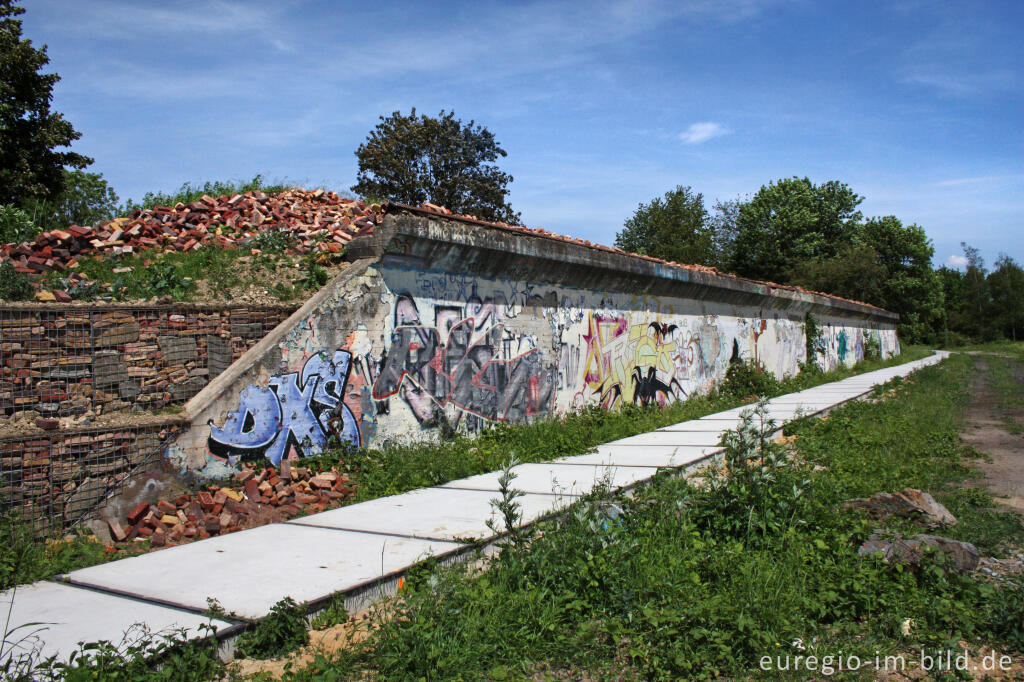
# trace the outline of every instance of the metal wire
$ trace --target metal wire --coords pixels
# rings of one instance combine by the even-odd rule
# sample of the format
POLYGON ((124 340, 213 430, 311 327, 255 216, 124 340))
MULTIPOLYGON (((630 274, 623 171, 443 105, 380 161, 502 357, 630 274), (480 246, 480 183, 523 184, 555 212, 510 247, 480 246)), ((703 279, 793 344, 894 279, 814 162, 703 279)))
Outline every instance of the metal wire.
POLYGON ((171 305, 159 306, 0 306, 0 417, 36 416, 61 417, 122 409, 151 410, 185 402, 284 319, 295 309, 290 307, 171 305))
POLYGON ((46 435, 14 436, 0 438, 0 504, 5 515, 15 515, 39 536, 63 532, 94 512, 105 499, 122 490, 133 472, 157 460, 169 440, 183 427, 175 422, 142 426, 123 426, 54 432, 46 435))
POLYGON ((0 507, 5 515, 16 514, 39 535, 62 532, 96 511, 105 499, 122 490, 132 473, 157 459, 180 426, 172 415, 157 423, 140 424, 130 411, 150 411, 184 403, 294 311, 294 306, 224 306, 181 304, 147 306, 121 305, 49 305, 40 306, 0 305, 0 507), (102 427, 61 422, 59 430, 45 431, 38 421, 86 415, 124 425, 102 427), (106 416, 123 411, 124 416, 106 416))

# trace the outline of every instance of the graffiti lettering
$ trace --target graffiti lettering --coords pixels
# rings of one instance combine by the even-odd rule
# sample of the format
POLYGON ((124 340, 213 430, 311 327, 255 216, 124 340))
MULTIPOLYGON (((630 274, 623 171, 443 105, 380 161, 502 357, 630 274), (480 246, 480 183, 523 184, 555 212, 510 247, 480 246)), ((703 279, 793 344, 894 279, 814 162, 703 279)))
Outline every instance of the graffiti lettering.
POLYGON ((543 366, 539 351, 532 349, 509 358, 503 347, 506 343, 504 324, 497 323, 485 328, 481 321, 501 316, 504 305, 489 299, 486 303, 474 296, 465 306, 479 316, 460 319, 461 311, 452 307, 438 307, 435 316, 439 329, 425 326, 398 326, 399 322, 419 321, 414 305, 409 297, 401 297, 396 305, 396 327, 379 375, 374 383, 372 396, 376 401, 388 398, 403 390, 403 397, 420 423, 436 420, 439 411, 448 404, 489 421, 520 421, 551 410, 556 386, 557 370, 543 366), (442 343, 442 330, 447 337, 447 343, 442 343))
POLYGON ((361 443, 358 424, 352 410, 342 401, 352 359, 349 351, 337 350, 330 359, 326 353, 319 353, 308 358, 301 371, 272 376, 266 389, 252 384, 241 391, 239 410, 229 413, 223 427, 218 427, 211 420, 208 444, 211 454, 225 458, 253 459, 263 455, 276 466, 294 449, 297 454, 311 455, 321 452, 327 447, 330 434, 357 446, 361 443))

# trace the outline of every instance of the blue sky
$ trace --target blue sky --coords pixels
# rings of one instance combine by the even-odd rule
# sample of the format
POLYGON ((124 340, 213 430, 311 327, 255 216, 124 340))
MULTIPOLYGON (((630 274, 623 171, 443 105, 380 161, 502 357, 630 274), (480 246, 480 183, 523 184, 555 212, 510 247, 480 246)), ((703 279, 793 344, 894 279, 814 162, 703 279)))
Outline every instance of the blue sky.
POLYGON ((682 183, 703 194, 707 203, 749 195, 771 180, 794 175, 845 182, 864 197, 864 215, 892 215, 923 226, 936 245, 936 265, 959 253, 961 239, 979 248, 989 264, 1003 251, 1024 263, 1024 20, 1024 2, 777 2, 766 0, 701 0, 693 2, 335 2, 304 0, 173 1, 125 0, 36 0, 26 3, 25 35, 48 48, 52 69, 61 75, 53 103, 83 135, 73 148, 88 155, 122 198, 175 189, 186 181, 264 177, 346 191, 356 180, 355 150, 383 114, 412 108, 435 116, 442 108, 487 126, 509 154, 500 165, 514 176, 510 201, 528 225, 609 244, 636 206, 682 183))

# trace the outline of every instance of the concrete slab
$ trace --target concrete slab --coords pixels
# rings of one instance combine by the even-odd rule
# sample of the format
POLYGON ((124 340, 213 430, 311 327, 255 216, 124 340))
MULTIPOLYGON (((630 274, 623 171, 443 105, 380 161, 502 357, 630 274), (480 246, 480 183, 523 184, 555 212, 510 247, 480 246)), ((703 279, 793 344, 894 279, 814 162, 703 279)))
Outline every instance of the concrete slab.
POLYGON ((707 447, 695 446, 682 447, 666 446, 627 446, 608 444, 597 447, 597 452, 554 460, 560 464, 591 465, 607 465, 660 468, 665 467, 683 467, 711 456, 721 449, 716 446, 707 447))
MULTIPOLYGON (((628 486, 651 477, 657 472, 650 467, 614 466, 586 466, 566 464, 542 463, 531 463, 517 466, 512 470, 518 475, 512 484, 515 489, 528 493, 553 493, 557 495, 585 495, 606 479, 611 488, 616 489, 628 486)), ((492 472, 445 483, 438 487, 497 491, 500 472, 492 472)))
MULTIPOLYGON (((151 632, 168 634, 179 629, 184 629, 189 637, 205 636, 209 633, 200 629, 202 625, 208 624, 220 631, 230 627, 230 623, 220 620, 212 620, 201 615, 141 601, 58 583, 41 582, 0 593, 0 604, 6 621, 7 604, 15 599, 8 628, 14 642, 38 630, 36 641, 23 643, 29 647, 38 642, 41 658, 56 656, 63 661, 77 649, 78 643, 105 640, 119 646, 124 640, 125 634, 138 623, 144 624, 151 632), (42 623, 37 626, 24 626, 29 623, 42 623)), ((136 636, 142 633, 135 629, 136 636)))
MULTIPOLYGON (((401 535, 427 539, 458 541, 462 539, 485 539, 495 535, 487 526, 487 520, 493 520, 500 533, 505 531, 503 522, 490 503, 499 498, 496 492, 442 488, 426 488, 348 506, 292 520, 292 524, 401 535)), ((532 494, 526 494, 516 499, 523 515, 523 522, 528 523, 571 504, 576 497, 532 494)))
POLYGON ((613 443, 620 445, 659 445, 682 446, 713 446, 719 443, 719 435, 713 432, 677 432, 655 431, 621 439, 613 443))
POLYGON ((673 432, 720 433, 735 427, 740 423, 739 418, 727 419, 721 420, 702 420, 698 419, 679 423, 657 429, 658 432, 673 432))
POLYGON ((214 598, 230 613, 252 619, 264 617, 275 603, 288 596, 300 603, 325 597, 339 590, 350 589, 406 567, 431 554, 440 555, 459 549, 459 544, 310 527, 293 524, 272 524, 75 571, 66 576, 74 584, 92 586, 157 600, 200 611, 207 608, 207 598, 214 598))

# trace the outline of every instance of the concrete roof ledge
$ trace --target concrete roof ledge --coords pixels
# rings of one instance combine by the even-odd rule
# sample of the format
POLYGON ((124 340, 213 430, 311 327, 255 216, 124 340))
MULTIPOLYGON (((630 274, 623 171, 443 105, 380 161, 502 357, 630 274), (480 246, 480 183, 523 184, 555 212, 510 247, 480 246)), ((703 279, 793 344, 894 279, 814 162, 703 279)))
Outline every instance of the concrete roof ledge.
POLYGON ((582 288, 706 299, 804 314, 838 315, 891 324, 899 319, 898 314, 865 303, 777 284, 720 273, 709 267, 676 264, 542 231, 484 222, 469 217, 443 214, 417 207, 391 204, 386 206, 383 223, 371 235, 351 240, 348 251, 351 258, 395 258, 424 268, 447 269, 555 282, 582 288))

